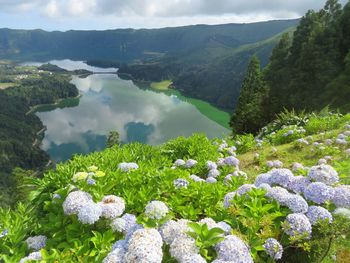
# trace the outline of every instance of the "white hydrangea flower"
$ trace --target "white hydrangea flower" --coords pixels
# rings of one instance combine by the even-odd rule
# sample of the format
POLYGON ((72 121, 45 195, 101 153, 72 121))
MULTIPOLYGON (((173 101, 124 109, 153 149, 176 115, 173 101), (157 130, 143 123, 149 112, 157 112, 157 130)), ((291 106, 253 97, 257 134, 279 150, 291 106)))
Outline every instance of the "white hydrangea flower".
POLYGON ((123 162, 119 164, 118 167, 121 171, 126 172, 128 172, 132 170, 137 170, 139 167, 136 163, 130 162, 131 163, 123 162))
POLYGON ((170 246, 170 252, 171 256, 180 262, 182 262, 186 256, 199 253, 199 249, 197 247, 195 243, 195 240, 187 235, 181 235, 177 237, 176 237, 170 246))
POLYGON ((113 231, 116 232, 114 231, 120 232, 124 232, 126 228, 126 221, 122 218, 117 218, 113 219, 113 220, 110 225, 113 231))
POLYGON ((190 255, 185 255, 182 260, 181 263, 206 263, 207 261, 199 254, 192 254, 190 255))
POLYGON ((40 251, 38 252, 34 252, 30 253, 27 257, 22 258, 20 261, 20 263, 24 263, 28 261, 37 261, 42 260, 42 256, 40 251))
POLYGON ((177 167, 182 167, 186 165, 186 162, 182 159, 178 159, 174 162, 174 166, 177 167))
POLYGON ((216 183, 217 182, 216 178, 212 177, 208 177, 205 181, 208 183, 216 183))
POLYGON ((156 219, 159 220, 165 217, 169 210, 167 206, 164 202, 158 201, 152 201, 148 203, 148 204, 145 208, 145 212, 146 216, 152 219, 156 219))
POLYGON ((140 263, 161 263, 163 256, 162 246, 163 244, 161 236, 157 230, 152 228, 145 228, 143 229, 139 229, 134 232, 129 240, 128 245, 128 250, 125 255, 125 263, 133 263, 135 262, 140 263))
POLYGON ((104 197, 103 198, 101 202, 99 202, 99 203, 102 209, 102 217, 108 219, 112 219, 118 217, 122 215, 125 209, 125 202, 123 198, 113 195, 108 195, 104 197))
POLYGON ((215 248, 219 258, 226 261, 230 261, 244 263, 253 263, 253 260, 249 248, 246 243, 236 236, 232 235, 227 235, 225 239, 216 245, 215 248))
POLYGON ((83 205, 80 209, 78 213, 78 219, 81 223, 86 224, 93 224, 98 221, 102 214, 102 209, 100 205, 95 203, 91 201, 83 205))
POLYGON ((211 218, 207 217, 202 219, 197 223, 202 224, 207 224, 208 228, 209 229, 210 229, 218 227, 217 223, 211 218))
POLYGON ((180 235, 184 235, 192 229, 188 226, 188 222, 190 222, 190 221, 183 219, 177 221, 171 220, 168 221, 160 227, 159 231, 165 243, 170 245, 174 240, 174 239, 180 235))
POLYGON ((37 236, 29 237, 26 241, 28 249, 36 251, 38 251, 46 246, 47 237, 43 235, 39 235, 37 236))
POLYGON ((190 159, 186 161, 185 166, 187 168, 191 168, 195 166, 198 162, 196 160, 190 159))
POLYGON ((196 175, 192 174, 191 176, 190 174, 190 177, 193 181, 198 182, 205 182, 205 180, 196 175))
POLYGON ((121 217, 124 221, 125 219, 125 229, 124 234, 128 233, 129 232, 131 228, 135 227, 137 224, 136 220, 137 220, 135 215, 126 213, 127 214, 125 214, 121 217))
POLYGON ((87 203, 92 202, 92 198, 91 195, 85 192, 78 190, 80 191, 76 191, 70 192, 63 203, 63 205, 64 213, 67 215, 77 214, 82 206, 83 206, 87 203))

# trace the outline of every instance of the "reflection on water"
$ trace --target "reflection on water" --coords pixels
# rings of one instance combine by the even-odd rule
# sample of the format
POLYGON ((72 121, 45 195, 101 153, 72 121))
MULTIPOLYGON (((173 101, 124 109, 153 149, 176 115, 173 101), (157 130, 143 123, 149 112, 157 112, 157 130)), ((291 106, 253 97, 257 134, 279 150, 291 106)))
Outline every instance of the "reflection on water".
POLYGON ((86 153, 104 148, 108 131, 117 130, 120 134, 120 139, 124 142, 137 141, 154 145, 159 144, 178 136, 189 136, 195 132, 202 132, 211 137, 220 136, 224 134, 228 134, 228 130, 205 117, 191 104, 181 101, 175 96, 170 96, 148 90, 141 90, 130 81, 119 79, 117 75, 105 74, 100 74, 81 79, 74 76, 72 81, 78 88, 82 95, 78 107, 56 109, 49 112, 38 112, 37 114, 47 128, 42 146, 54 160, 61 161, 70 158, 73 153, 86 153))

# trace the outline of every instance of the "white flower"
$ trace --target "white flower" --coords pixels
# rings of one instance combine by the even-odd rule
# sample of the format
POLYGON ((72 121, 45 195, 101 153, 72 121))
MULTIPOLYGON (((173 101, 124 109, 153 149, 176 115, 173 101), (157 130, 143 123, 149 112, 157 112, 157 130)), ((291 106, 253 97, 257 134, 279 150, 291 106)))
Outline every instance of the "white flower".
POLYGON ((201 224, 207 224, 209 230, 210 229, 211 229, 219 226, 217 224, 212 218, 207 218, 209 217, 201 219, 198 223, 201 224))
POLYGON ((123 198, 113 195, 108 195, 104 197, 103 197, 102 201, 99 203, 102 209, 102 217, 109 219, 112 219, 118 217, 123 214, 123 213, 125 209, 125 202, 123 198))
POLYGON ((35 250, 33 251, 38 251, 43 248, 45 247, 46 243, 47 237, 42 235, 38 235, 38 236, 29 237, 26 241, 28 249, 35 250))
POLYGON ((78 213, 78 219, 81 223, 86 224, 93 224, 98 221, 102 214, 102 209, 100 205, 95 203, 91 201, 83 205, 80 209, 78 213))
POLYGON ((122 218, 115 218, 111 223, 110 225, 113 231, 116 232, 114 231, 120 232, 124 232, 126 227, 126 223, 124 219, 122 218))
POLYGON ((189 231, 190 231, 190 227, 187 226, 188 221, 187 220, 179 221, 170 220, 163 224, 159 230, 160 233, 165 243, 170 245, 174 240, 176 237, 189 231))
POLYGON ((136 170, 140 167, 135 163, 131 162, 132 163, 123 162, 119 164, 118 167, 121 171, 126 172, 128 172, 132 170, 136 170))
POLYGON ((187 168, 191 168, 195 166, 198 162, 196 160, 190 159, 186 161, 185 166, 187 168))
POLYGON ((185 255, 182 259, 181 263, 206 263, 207 261, 199 254, 192 254, 190 255, 185 255))
POLYGON ((162 244, 163 244, 161 236, 156 229, 148 228, 139 229, 134 232, 129 240, 128 245, 128 250, 125 255, 125 262, 128 263, 161 263, 163 257, 162 244))
POLYGON ((214 177, 214 178, 219 176, 220 175, 220 171, 216 169, 211 169, 208 173, 207 177, 214 177))
POLYGON ((178 159, 174 162, 174 166, 179 167, 185 166, 186 164, 186 162, 182 159, 178 159))
POLYGON ((42 256, 40 251, 38 252, 34 252, 30 253, 27 257, 22 258, 20 261, 20 263, 24 263, 28 261, 37 261, 42 260, 42 256))
POLYGON ((218 256, 218 258, 228 261, 244 263, 253 263, 253 260, 251 256, 249 247, 245 244, 245 242, 240 239, 236 236, 232 235, 227 235, 224 240, 219 243, 215 246, 218 256))
POLYGON ((180 262, 182 262, 185 258, 185 257, 189 256, 193 254, 197 254, 199 253, 199 249, 197 247, 195 243, 195 240, 187 235, 181 235, 177 237, 176 237, 170 246, 170 252, 171 256, 180 262))
POLYGON ((215 183, 218 181, 213 177, 208 177, 205 181, 208 183, 215 183))
POLYGON ((160 201, 152 201, 148 203, 148 204, 145 208, 145 212, 146 216, 152 219, 156 219, 159 220, 165 217, 169 210, 165 203, 164 203, 160 201))
POLYGON ((83 206, 87 203, 91 202, 93 200, 92 199, 91 195, 85 192, 81 191, 72 191, 74 192, 70 192, 63 203, 63 209, 65 214, 68 215, 77 214, 82 206, 83 206))

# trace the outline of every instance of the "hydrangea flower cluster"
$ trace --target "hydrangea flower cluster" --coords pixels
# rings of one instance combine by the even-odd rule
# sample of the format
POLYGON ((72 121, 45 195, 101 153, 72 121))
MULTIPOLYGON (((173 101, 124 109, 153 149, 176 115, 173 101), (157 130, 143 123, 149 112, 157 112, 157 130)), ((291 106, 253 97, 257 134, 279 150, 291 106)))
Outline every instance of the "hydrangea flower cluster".
POLYGON ((85 192, 79 190, 77 191, 70 192, 63 203, 63 206, 64 212, 67 216, 68 215, 78 214, 79 210, 86 204, 93 201, 91 195, 85 192))
POLYGON ((310 206, 306 214, 311 224, 311 225, 315 225, 320 219, 321 221, 328 220, 329 223, 332 223, 333 219, 333 218, 330 212, 326 209, 322 207, 318 206, 310 206))
POLYGON ((78 219, 81 223, 86 224, 93 224, 98 221, 102 214, 102 207, 98 204, 95 203, 91 201, 87 203, 79 209, 78 214, 78 219))
POLYGON ((174 162, 174 166, 177 167, 182 167, 186 165, 186 162, 182 159, 178 159, 174 162))
POLYGON ((270 168, 279 168, 283 167, 283 162, 282 162, 279 160, 276 160, 272 161, 268 161, 266 162, 266 166, 270 168))
POLYGON ((332 201, 337 207, 350 208, 350 185, 341 185, 334 188, 334 194, 332 197, 332 201))
POLYGON ((156 229, 149 228, 140 229, 135 231, 132 235, 128 243, 128 249, 125 255, 125 262, 144 262, 161 263, 163 256, 162 246, 163 244, 161 236, 156 229))
POLYGON ((246 243, 236 236, 232 235, 229 235, 224 237, 226 238, 215 246, 219 261, 220 260, 245 263, 253 263, 253 260, 250 253, 250 250, 246 243))
POLYGON ((46 246, 47 237, 42 235, 38 235, 38 236, 29 237, 26 241, 28 249, 36 251, 38 251, 46 246))
POLYGON ((190 174, 190 177, 193 181, 198 182, 205 182, 205 180, 196 175, 192 174, 191 176, 190 174))
POLYGON ((282 257, 283 252, 283 248, 281 244, 275 239, 274 238, 270 238, 266 240, 263 246, 266 252, 272 259, 277 260, 281 259, 282 257))
POLYGON ((160 201, 150 201, 145 208, 145 215, 149 218, 159 220, 165 217, 169 211, 169 210, 166 204, 160 201))
POLYGON ((42 256, 40 251, 38 252, 34 252, 30 253, 27 257, 22 258, 20 261, 20 263, 24 263, 30 261, 37 261, 42 260, 42 256))
POLYGON ((309 171, 308 176, 312 181, 321 182, 328 185, 332 185, 339 182, 339 178, 338 174, 334 169, 334 168, 330 166, 325 164, 320 164, 322 165, 313 166, 309 171))
POLYGON ((322 204, 328 201, 333 199, 334 195, 334 189, 327 185, 321 182, 315 182, 310 184, 309 184, 305 190, 304 191, 304 197, 308 200, 312 201, 317 204, 322 204))
POLYGON ((292 236, 301 236, 310 237, 312 232, 312 228, 311 224, 309 220, 304 214, 298 213, 294 213, 288 215, 285 222, 285 228, 284 230, 287 235, 292 236))
POLYGON ((128 172, 132 170, 137 170, 139 167, 136 163, 132 162, 123 162, 119 164, 118 167, 122 172, 128 172))
POLYGON ((188 160, 187 160, 184 166, 186 167, 184 168, 191 168, 195 166, 198 162, 196 160, 190 159, 188 160))
POLYGON ((195 240, 187 235, 178 235, 170 245, 170 252, 171 256, 180 262, 183 262, 186 257, 199 253, 199 250, 195 243, 195 240))
POLYGON ((216 163, 211 161, 207 161, 206 164, 206 168, 207 166, 208 170, 217 169, 217 164, 216 163))
POLYGON ((213 169, 209 170, 209 171, 207 175, 207 177, 214 177, 214 178, 219 176, 220 175, 220 171, 216 169, 213 169))
POLYGON ((102 210, 102 217, 106 218, 107 219, 112 219, 122 215, 125 209, 125 202, 123 198, 113 195, 107 195, 109 196, 105 196, 99 204, 101 206, 102 210))
POLYGON ((188 188, 186 187, 190 184, 189 183, 187 180, 180 178, 179 178, 175 180, 174 179, 173 183, 176 189, 184 188, 188 188))

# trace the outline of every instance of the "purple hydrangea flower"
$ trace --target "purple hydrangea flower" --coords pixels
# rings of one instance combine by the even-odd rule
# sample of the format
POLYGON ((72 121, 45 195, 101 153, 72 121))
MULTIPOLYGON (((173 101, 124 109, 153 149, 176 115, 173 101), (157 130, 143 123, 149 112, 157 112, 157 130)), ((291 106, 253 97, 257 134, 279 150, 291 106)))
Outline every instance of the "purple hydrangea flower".
POLYGON ((190 159, 186 161, 185 166, 187 168, 191 168, 195 166, 198 162, 196 160, 190 159))
POLYGON ((322 207, 318 206, 310 206, 306 214, 311 224, 314 225, 320 220, 328 220, 329 223, 332 223, 333 219, 333 218, 330 212, 326 209, 322 207))
POLYGON ((291 236, 300 235, 305 235, 306 237, 310 237, 312 232, 312 227, 310 222, 307 217, 303 214, 297 213, 292 213, 294 214, 289 214, 286 219, 286 226, 284 230, 285 231, 287 235, 291 236))
POLYGON ((308 176, 311 180, 324 183, 328 185, 332 185, 338 182, 339 182, 339 177, 337 172, 331 166, 323 164, 315 166, 313 166, 309 171, 308 176))
POLYGON ((277 260, 281 259, 282 257, 283 252, 283 248, 281 244, 275 239, 274 238, 270 238, 266 240, 263 246, 266 252, 272 259, 277 260))
POLYGON ((350 185, 341 185, 339 186, 334 188, 334 194, 332 200, 332 201, 337 207, 350 208, 350 185))
POLYGON ((276 184, 281 186, 286 187, 290 184, 294 177, 293 173, 288 169, 274 169, 270 171, 271 176, 270 179, 270 184, 276 184))
POLYGON ((304 191, 304 197, 308 200, 312 201, 317 204, 322 204, 330 200, 334 197, 334 189, 321 182, 316 182, 309 184, 309 185, 304 191))
POLYGON ((219 176, 220 175, 220 171, 216 169, 211 169, 208 173, 207 177, 214 177, 214 178, 219 176))
POLYGON ((216 169, 217 169, 217 164, 216 163, 211 161, 207 161, 206 164, 206 165, 209 170, 216 169))
POLYGON ((286 206, 294 213, 306 213, 308 210, 308 204, 302 196, 295 194, 290 194, 288 198, 287 197, 286 206))

